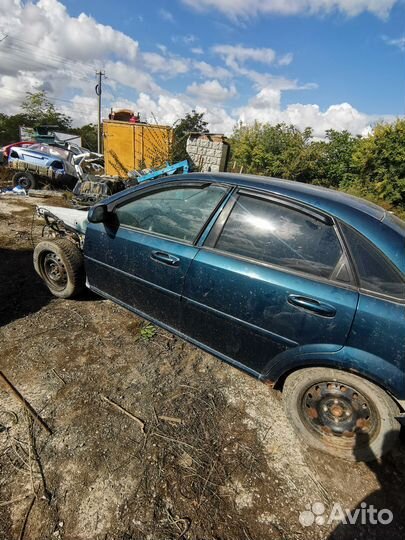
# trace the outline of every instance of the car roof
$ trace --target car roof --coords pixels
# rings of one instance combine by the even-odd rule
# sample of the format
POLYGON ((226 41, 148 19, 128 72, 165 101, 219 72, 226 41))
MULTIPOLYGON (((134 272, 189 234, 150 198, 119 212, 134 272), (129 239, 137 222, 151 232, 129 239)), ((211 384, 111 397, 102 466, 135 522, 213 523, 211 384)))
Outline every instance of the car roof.
POLYGON ((192 173, 187 175, 182 175, 186 179, 196 179, 200 180, 205 178, 217 181, 250 188, 259 189, 271 193, 286 196, 303 202, 320 209, 325 209, 325 203, 329 202, 328 207, 335 206, 347 206, 351 209, 368 215, 379 221, 383 220, 386 214, 385 210, 379 206, 364 199, 359 198, 340 191, 324 187, 306 183, 272 177, 267 177, 255 175, 226 173, 192 173))

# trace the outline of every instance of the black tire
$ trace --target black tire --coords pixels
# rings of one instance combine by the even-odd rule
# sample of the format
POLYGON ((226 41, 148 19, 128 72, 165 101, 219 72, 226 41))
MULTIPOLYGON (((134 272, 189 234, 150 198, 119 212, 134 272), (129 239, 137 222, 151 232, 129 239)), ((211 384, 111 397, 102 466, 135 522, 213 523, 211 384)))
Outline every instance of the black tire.
POLYGON ((35 247, 34 254, 34 266, 36 271, 44 281, 47 286, 53 295, 62 298, 71 298, 81 293, 85 287, 85 275, 83 257, 82 253, 79 248, 70 241, 62 238, 48 241, 42 241, 35 247))
POLYGON ((35 189, 37 183, 34 175, 27 171, 23 171, 25 172, 19 172, 15 173, 12 179, 13 185, 15 186, 19 186, 27 190, 31 189, 35 189))
POLYGON ((283 395, 286 414, 301 440, 309 446, 334 456, 350 461, 374 461, 391 450, 399 439, 400 425, 395 418, 399 413, 399 407, 389 395, 373 383, 356 375, 336 369, 316 367, 298 370, 290 375, 285 381, 283 395))

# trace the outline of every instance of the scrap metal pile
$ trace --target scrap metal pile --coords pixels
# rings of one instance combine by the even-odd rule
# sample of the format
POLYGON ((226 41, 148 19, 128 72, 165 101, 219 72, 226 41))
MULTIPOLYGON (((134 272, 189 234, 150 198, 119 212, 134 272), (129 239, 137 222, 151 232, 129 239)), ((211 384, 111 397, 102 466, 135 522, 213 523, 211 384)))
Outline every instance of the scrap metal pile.
POLYGON ((142 182, 181 172, 185 174, 189 172, 190 168, 187 160, 170 165, 168 162, 165 167, 158 169, 152 169, 134 170, 129 172, 127 178, 104 175, 104 156, 69 143, 64 143, 64 145, 39 143, 21 144, 9 145, 6 150, 2 149, 4 155, 7 151, 7 163, 9 168, 16 170, 12 179, 13 189, 7 189, 11 193, 20 192, 25 194, 30 191, 37 192, 36 188, 45 189, 49 186, 53 189, 63 189, 72 191, 72 205, 78 207, 89 207, 103 199, 118 192, 142 182))
POLYGON ((44 194, 44 190, 62 190, 72 193, 67 197, 74 207, 87 208, 112 195, 136 184, 161 177, 181 173, 186 174, 193 168, 198 170, 215 171, 225 170, 229 147, 222 135, 205 133, 190 133, 187 143, 187 152, 191 159, 171 164, 165 160, 170 159, 170 143, 173 139, 172 128, 139 122, 131 125, 131 119, 117 119, 116 115, 104 123, 104 154, 93 152, 81 146, 81 138, 74 135, 55 131, 56 126, 39 126, 35 129, 20 128, 20 137, 26 140, 7 145, 0 150, 0 163, 13 173, 12 186, 5 189, 3 193, 14 194, 28 194, 34 196, 44 194), (128 125, 131 129, 130 145, 125 144, 128 140, 128 125), (167 163, 160 167, 152 166, 158 163, 167 163), (143 168, 148 165, 154 168, 143 168))

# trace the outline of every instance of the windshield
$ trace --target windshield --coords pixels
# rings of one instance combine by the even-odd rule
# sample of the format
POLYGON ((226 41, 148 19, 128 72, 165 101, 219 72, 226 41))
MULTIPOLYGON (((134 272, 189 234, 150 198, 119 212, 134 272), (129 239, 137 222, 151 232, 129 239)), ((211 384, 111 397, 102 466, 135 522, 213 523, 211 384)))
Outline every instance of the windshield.
POLYGON ((59 147, 52 146, 42 143, 33 144, 30 148, 33 150, 45 153, 54 156, 61 158, 68 161, 70 160, 71 153, 69 151, 59 147))

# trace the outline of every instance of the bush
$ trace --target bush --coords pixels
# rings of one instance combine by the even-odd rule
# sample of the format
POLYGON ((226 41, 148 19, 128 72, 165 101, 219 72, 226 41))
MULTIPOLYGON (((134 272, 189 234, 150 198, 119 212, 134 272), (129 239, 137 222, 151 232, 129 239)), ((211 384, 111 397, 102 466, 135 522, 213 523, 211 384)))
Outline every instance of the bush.
POLYGON ((236 126, 231 139, 231 166, 233 170, 306 182, 342 190, 352 194, 366 198, 404 217, 405 213, 405 120, 398 120, 392 124, 382 123, 376 125, 370 135, 364 138, 356 137, 345 131, 328 130, 324 140, 315 140, 309 127, 302 132, 295 127, 284 124, 273 125, 257 123, 250 126, 236 126))

